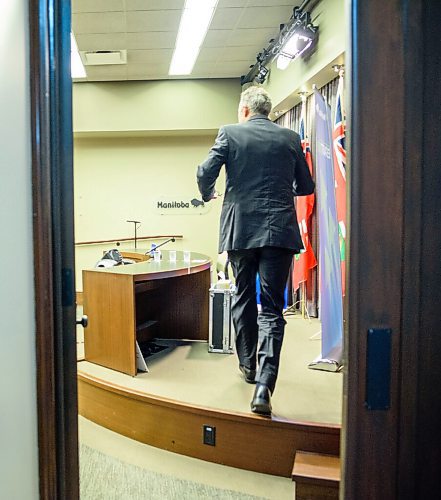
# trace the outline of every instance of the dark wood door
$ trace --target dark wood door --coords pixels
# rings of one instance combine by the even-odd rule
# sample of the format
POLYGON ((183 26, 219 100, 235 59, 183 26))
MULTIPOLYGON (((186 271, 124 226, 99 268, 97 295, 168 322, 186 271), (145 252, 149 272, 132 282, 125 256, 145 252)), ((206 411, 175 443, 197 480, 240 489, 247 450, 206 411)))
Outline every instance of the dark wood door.
POLYGON ((350 4, 352 20, 349 57, 350 105, 349 109, 350 165, 350 247, 345 342, 346 370, 344 387, 343 478, 342 499, 380 499, 435 498, 440 490, 441 441, 439 420, 441 413, 439 384, 441 379, 441 322, 438 310, 441 303, 441 195, 441 151, 439 133, 441 111, 440 70, 441 38, 439 34, 441 2, 415 0, 408 1, 353 0, 350 4), (383 340, 390 335, 390 349, 385 341, 376 359, 372 359, 369 330, 384 332, 383 340), (373 380, 387 397, 383 406, 369 405, 369 387, 373 380), (388 358, 389 365, 380 378, 381 362, 388 358))

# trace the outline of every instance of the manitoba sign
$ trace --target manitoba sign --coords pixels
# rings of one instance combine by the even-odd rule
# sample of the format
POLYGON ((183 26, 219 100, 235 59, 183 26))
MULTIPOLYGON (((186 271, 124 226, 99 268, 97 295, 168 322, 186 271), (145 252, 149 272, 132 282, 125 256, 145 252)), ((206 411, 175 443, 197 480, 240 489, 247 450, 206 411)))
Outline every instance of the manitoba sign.
POLYGON ((178 214, 183 215, 202 215, 207 213, 211 208, 209 203, 205 203, 200 199, 196 198, 178 197, 162 197, 154 200, 154 211, 163 215, 174 215, 178 214))

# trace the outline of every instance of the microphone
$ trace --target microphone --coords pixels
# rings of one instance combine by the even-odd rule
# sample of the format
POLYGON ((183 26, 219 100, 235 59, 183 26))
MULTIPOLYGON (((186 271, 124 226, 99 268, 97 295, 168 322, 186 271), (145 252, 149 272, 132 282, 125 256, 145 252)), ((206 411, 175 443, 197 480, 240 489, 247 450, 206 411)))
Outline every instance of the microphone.
POLYGON ((161 247, 167 243, 171 241, 171 242, 175 242, 175 237, 173 237, 165 241, 159 245, 155 246, 156 247, 152 250, 148 250, 150 251, 145 252, 145 255, 147 255, 151 253, 161 247))

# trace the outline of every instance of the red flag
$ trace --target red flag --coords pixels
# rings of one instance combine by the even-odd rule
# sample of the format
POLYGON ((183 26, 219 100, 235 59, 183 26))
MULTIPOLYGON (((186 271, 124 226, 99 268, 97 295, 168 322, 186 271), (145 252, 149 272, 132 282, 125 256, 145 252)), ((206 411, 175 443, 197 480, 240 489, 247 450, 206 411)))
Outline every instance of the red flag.
POLYGON ((345 263, 346 219, 346 161, 345 138, 345 129, 346 129, 344 108, 343 93, 344 83, 342 74, 340 76, 337 93, 333 133, 333 145, 334 167, 336 198, 337 216, 339 235, 342 284, 342 294, 345 295, 345 263))
MULTIPOLYGON (((297 213, 297 219, 304 247, 303 252, 295 256, 293 276, 293 286, 294 290, 298 290, 300 283, 308 281, 309 270, 315 267, 317 263, 311 243, 310 238, 311 216, 314 208, 315 198, 314 194, 298 197, 296 209, 297 213)), ((306 133, 305 104, 303 101, 300 122, 300 137, 303 151, 312 176, 313 171, 310 145, 306 133)))

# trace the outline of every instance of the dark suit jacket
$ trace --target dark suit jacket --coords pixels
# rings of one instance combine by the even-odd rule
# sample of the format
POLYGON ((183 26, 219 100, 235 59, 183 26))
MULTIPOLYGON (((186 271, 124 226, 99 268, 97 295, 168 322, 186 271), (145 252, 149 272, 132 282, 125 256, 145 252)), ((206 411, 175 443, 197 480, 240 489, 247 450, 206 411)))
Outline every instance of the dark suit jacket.
POLYGON ((308 195, 314 191, 314 184, 302 151, 299 134, 279 126, 263 115, 254 115, 245 123, 222 126, 207 158, 198 168, 197 175, 198 185, 204 201, 208 201, 213 195, 215 183, 223 164, 226 168, 226 190, 221 214, 219 251, 245 249, 272 246, 291 249, 298 253, 303 247, 296 216, 294 204, 294 196, 308 195))

